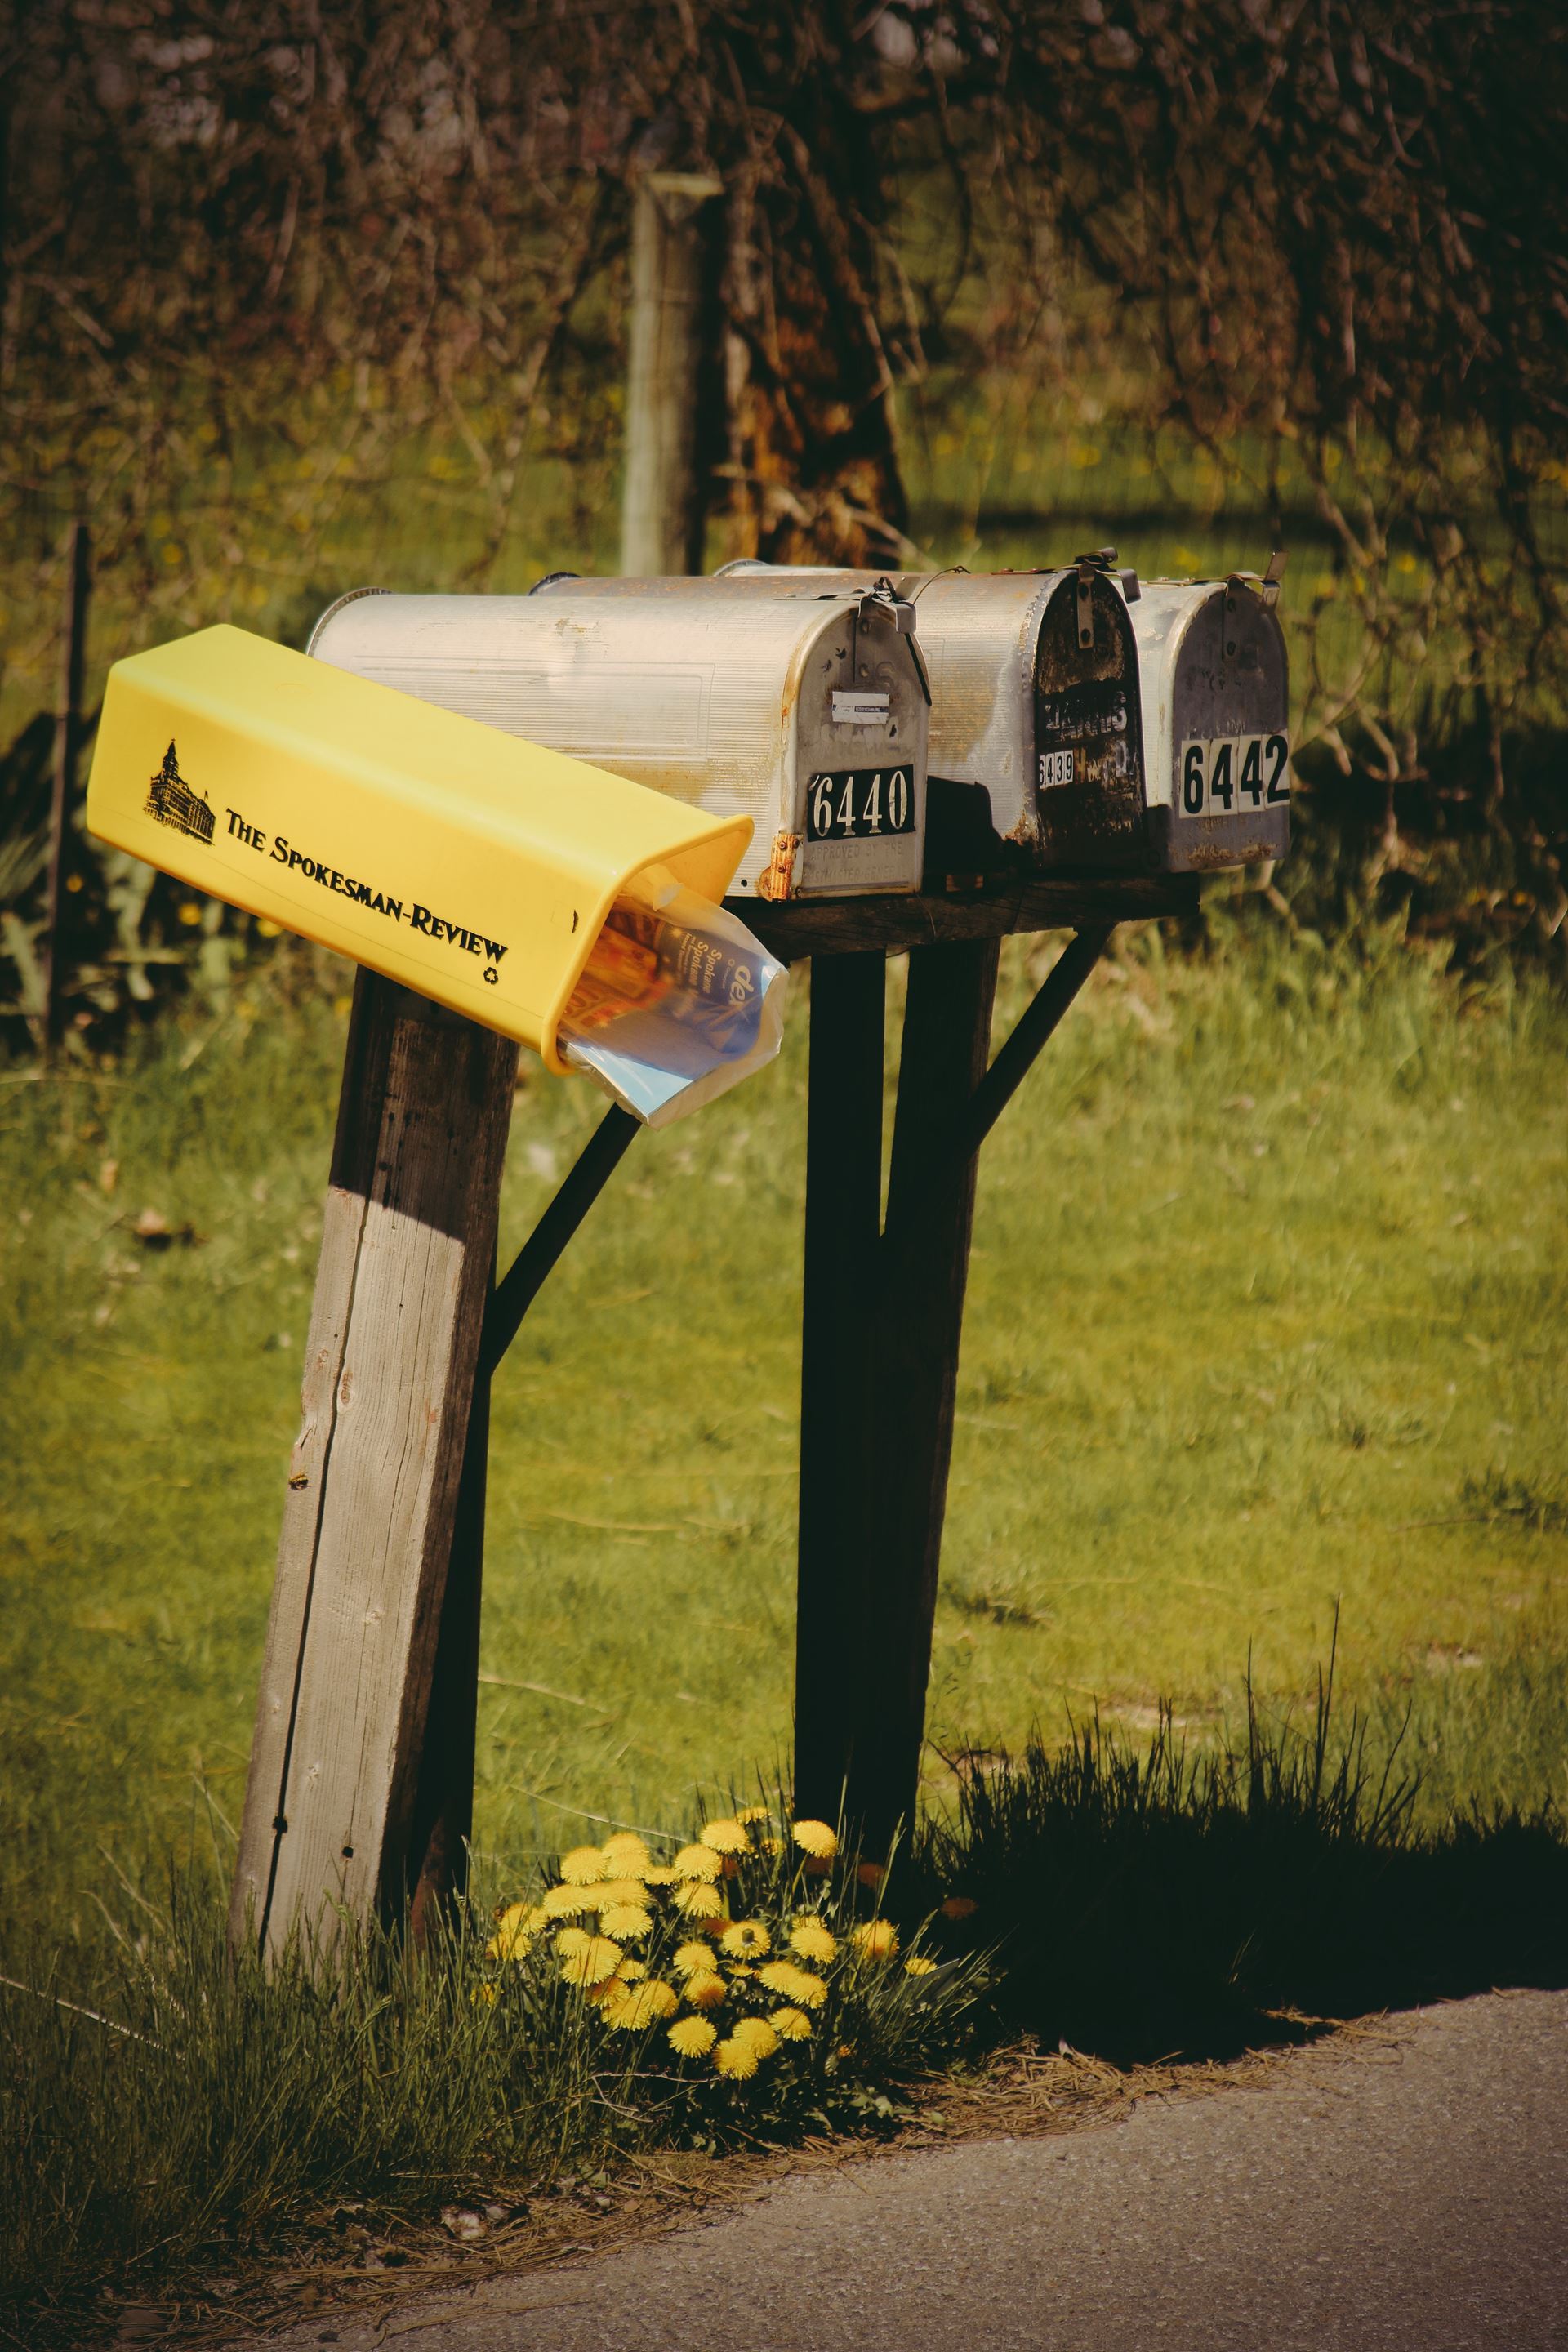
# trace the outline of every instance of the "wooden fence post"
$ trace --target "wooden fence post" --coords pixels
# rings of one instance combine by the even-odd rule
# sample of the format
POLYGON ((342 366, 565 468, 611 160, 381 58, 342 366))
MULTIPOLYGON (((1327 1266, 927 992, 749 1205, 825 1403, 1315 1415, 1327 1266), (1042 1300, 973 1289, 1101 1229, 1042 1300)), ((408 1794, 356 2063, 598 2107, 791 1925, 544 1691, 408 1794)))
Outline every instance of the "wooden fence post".
MULTIPOLYGON (((331 1934, 332 1903, 356 1916, 396 1911, 430 1865, 431 1846, 458 1828, 450 1780, 433 1806, 426 1748, 484 1312, 494 1260, 499 1193, 516 1067, 516 1045, 363 971, 356 982, 302 1391, 302 1423, 291 1462, 231 1913, 231 1937, 275 1952, 295 1926, 331 1934)), ((478 1555, 463 1568, 470 1589, 447 1620, 448 1643, 464 1649, 477 1622, 478 1555)), ((450 1880, 450 1862, 433 1864, 437 1880, 450 1880)))
POLYGON ((58 1037, 61 1004, 61 961, 59 947, 64 859, 75 789, 81 730, 80 713, 89 574, 88 530, 79 520, 71 526, 68 541, 68 573, 56 709, 43 955, 44 988, 44 1035, 46 1050, 51 1049, 58 1037))
POLYGON ((707 175, 652 171, 636 180, 632 201, 631 298, 621 557, 622 572, 635 576, 696 572, 701 570, 704 514, 696 445, 709 228, 704 214, 723 184, 707 175))
POLYGON ((794 1798, 800 1812, 837 1820, 861 1719, 854 1693, 863 1667, 862 1580, 873 1532, 868 1517, 873 1498, 865 1473, 870 1444, 875 1263, 880 1223, 886 958, 880 950, 812 959, 811 980, 802 1356, 794 1798))

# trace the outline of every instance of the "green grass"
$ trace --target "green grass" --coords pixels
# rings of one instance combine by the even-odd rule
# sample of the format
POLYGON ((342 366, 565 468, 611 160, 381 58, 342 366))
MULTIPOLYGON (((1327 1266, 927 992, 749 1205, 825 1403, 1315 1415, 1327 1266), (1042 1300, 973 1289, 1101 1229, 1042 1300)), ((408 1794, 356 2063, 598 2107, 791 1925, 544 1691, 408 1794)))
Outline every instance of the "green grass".
MULTIPOLYGON (((1265 1709, 1309 1692, 1341 1604, 1341 1687, 1392 1727, 1407 1714, 1433 1818, 1469 1793, 1530 1805, 1568 1796, 1560 1595, 1565 1548, 1563 1007, 1533 987, 1466 1000, 1409 952, 1328 957, 1242 929, 1224 957, 1190 965, 1147 935, 1089 992, 988 1147, 982 1180, 931 1687, 928 1798, 946 1802, 962 1750, 998 1748, 1091 1706, 1136 1731, 1167 1696, 1192 1740, 1242 1722, 1247 1658, 1265 1709)), ((258 975, 217 1029, 166 1024, 114 1073, 0 1084, 0 1412, 9 1463, 1 1539, 0 1825, 9 1859, 5 1934, 91 1931, 110 1852, 133 1870, 169 1847, 223 1854, 206 1801, 237 1819, 319 1227, 343 1012, 337 968, 300 951, 290 991, 258 975), (152 1252, 132 1230, 146 1206, 195 1237, 152 1252)), ((476 1839, 505 1865, 570 1839, 578 1810, 641 1824, 684 1818, 691 1788, 787 1752, 792 1650, 804 1001, 779 1066, 686 1128, 639 1141, 497 1378, 476 1839)), ((533 1073, 514 1117, 502 1241, 517 1243, 595 1118, 597 1097, 533 1073)), ((1037 947, 1009 949, 1005 1009, 1020 1004, 1037 947)))
MULTIPOLYGON (((912 1918, 955 1883, 981 1900, 968 1938, 998 1955, 994 2032, 1028 2029, 1121 2057, 1219 2051, 1290 2030, 1279 2012, 1376 2006, 1501 1981, 1560 1981, 1567 1963, 1561 1809, 1568 1798, 1563 1097, 1568 1009, 1536 983, 1465 990, 1392 940, 1289 948, 1240 907, 1219 954, 1192 961, 1147 931, 1089 989, 988 1146, 981 1189, 933 1677, 925 1828, 896 1903, 912 1918), (1313 1717, 1339 1606, 1336 1725, 1313 1717)), ((499 2041, 474 2001, 471 1948, 411 1976, 372 1937, 332 1999, 224 1965, 221 1929, 320 1220, 346 999, 341 968, 287 942, 219 1021, 165 1020, 113 1070, 0 1074, 0 1410, 8 1465, 0 1547, 0 1832, 9 1861, 0 1972, 103 2011, 141 2042, 23 1990, 1 1996, 9 2275, 65 2302, 275 2250, 351 2188, 384 2217, 426 2217, 454 2187, 601 2160, 615 2090, 548 2002, 499 2041), (150 1248, 134 1228, 151 1207, 174 1237, 150 1248)), ((641 1139, 530 1319, 496 1383, 477 1822, 482 1894, 514 1893, 591 1818, 680 1828, 702 1789, 788 1750, 805 1001, 779 1066, 681 1130, 641 1139)), ((517 1100, 504 1213, 506 1244, 519 1241, 596 1116, 598 1097, 531 1071, 517 1100)), ((1008 947, 998 1034, 1051 948, 1023 940, 1008 947)), ((638 2106, 634 2140, 679 2127, 638 2106)))

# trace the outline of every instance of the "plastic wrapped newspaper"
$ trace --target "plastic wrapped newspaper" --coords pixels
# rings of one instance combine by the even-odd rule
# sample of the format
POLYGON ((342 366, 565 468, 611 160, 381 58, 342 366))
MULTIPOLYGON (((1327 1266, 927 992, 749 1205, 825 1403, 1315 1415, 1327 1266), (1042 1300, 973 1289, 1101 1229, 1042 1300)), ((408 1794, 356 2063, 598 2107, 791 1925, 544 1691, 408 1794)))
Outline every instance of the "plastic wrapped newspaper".
POLYGON ((558 1026, 562 1058, 590 1074, 617 1104, 651 1128, 662 1127, 691 1113, 771 1061, 780 1050, 787 970, 728 911, 678 883, 667 869, 655 866, 637 876, 616 900, 558 1026))

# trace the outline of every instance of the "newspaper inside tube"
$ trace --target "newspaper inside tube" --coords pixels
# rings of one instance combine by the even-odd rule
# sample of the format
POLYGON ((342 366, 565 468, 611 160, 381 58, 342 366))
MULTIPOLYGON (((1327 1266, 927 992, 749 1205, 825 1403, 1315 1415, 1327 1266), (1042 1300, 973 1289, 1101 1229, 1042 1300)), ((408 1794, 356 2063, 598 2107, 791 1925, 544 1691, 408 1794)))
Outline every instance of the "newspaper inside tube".
POLYGON ((689 1114, 771 1061, 780 1050, 787 971, 734 916, 683 886, 664 867, 655 866, 636 877, 615 904, 558 1026, 562 1058, 588 1074, 622 1108, 650 1127, 660 1128, 689 1114))

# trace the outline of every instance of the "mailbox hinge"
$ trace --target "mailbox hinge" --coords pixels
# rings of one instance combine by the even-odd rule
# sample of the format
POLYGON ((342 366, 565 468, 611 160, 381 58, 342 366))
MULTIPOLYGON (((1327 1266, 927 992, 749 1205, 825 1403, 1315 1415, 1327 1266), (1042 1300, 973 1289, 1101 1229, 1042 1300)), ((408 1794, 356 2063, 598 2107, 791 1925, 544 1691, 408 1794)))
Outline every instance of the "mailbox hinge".
POLYGON ((880 620, 890 620, 898 634, 907 636, 927 706, 932 701, 929 676, 916 630, 916 612, 914 600, 900 593, 885 574, 859 597, 857 625, 859 632, 867 632, 880 620))
POLYGON ((1264 572, 1238 572, 1227 574, 1226 586, 1231 593, 1245 587, 1258 593, 1266 609, 1272 610, 1279 602, 1280 585, 1288 561, 1287 551, 1278 548, 1272 552, 1264 572))
POLYGON ((1113 546, 1106 546, 1081 553, 1072 560, 1077 572, 1077 621, 1078 641, 1080 650, 1093 649, 1092 584, 1096 576, 1116 579, 1128 604, 1140 598, 1141 589, 1135 570, 1119 570, 1118 550, 1113 546))

